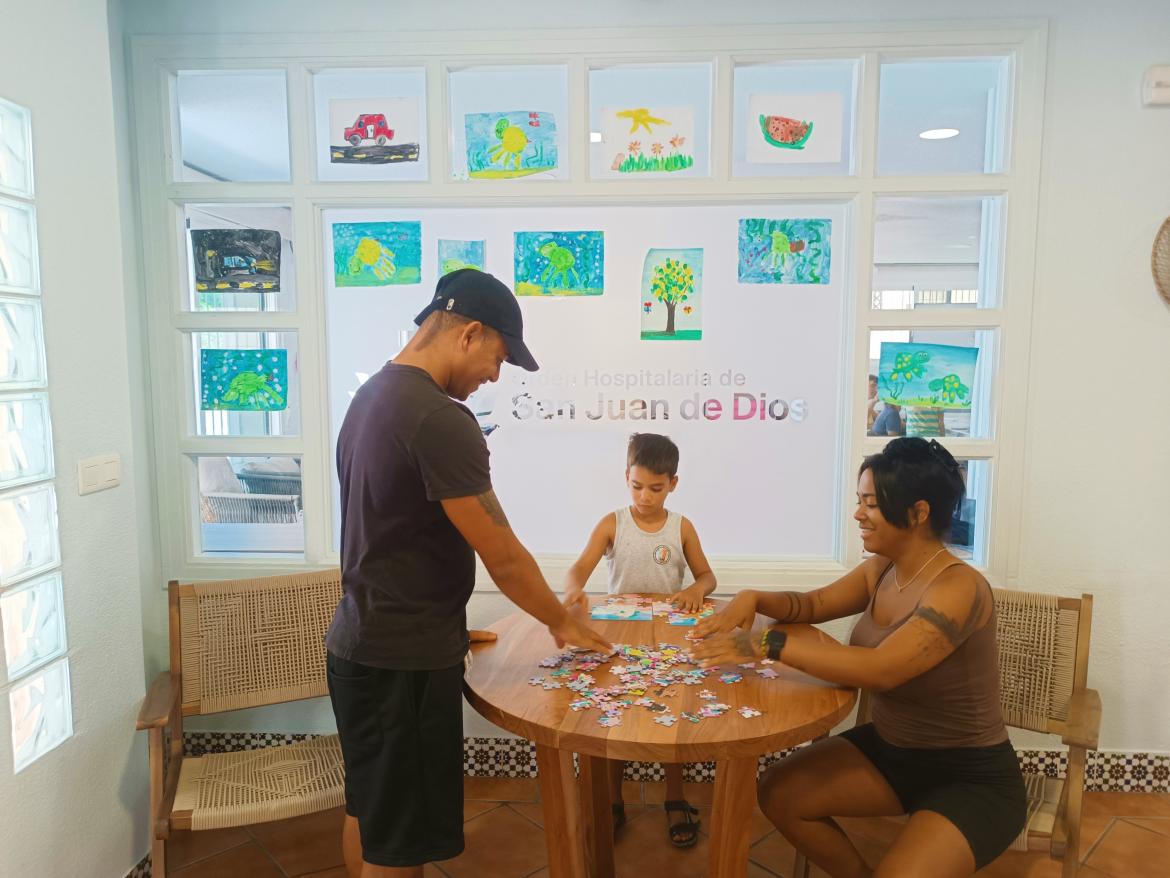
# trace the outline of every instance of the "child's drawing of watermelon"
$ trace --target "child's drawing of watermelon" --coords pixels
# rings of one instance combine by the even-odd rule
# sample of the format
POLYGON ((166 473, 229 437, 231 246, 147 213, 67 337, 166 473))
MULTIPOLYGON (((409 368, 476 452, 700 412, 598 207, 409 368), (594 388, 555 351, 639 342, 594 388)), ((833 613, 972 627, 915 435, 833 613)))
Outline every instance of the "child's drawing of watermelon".
POLYGON ((787 149, 803 149, 813 130, 813 123, 776 115, 760 115, 759 120, 764 139, 772 146, 787 149))

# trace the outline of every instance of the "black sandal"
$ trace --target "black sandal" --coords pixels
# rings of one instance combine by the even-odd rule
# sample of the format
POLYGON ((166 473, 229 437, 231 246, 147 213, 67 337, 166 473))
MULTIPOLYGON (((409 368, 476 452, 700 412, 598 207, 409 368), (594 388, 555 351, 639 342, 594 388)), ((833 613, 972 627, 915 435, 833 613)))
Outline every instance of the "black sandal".
POLYGON ((684 820, 668 825, 668 837, 673 845, 680 848, 688 848, 694 846, 698 837, 698 831, 701 821, 695 818, 699 811, 693 807, 685 800, 669 800, 663 803, 669 819, 670 812, 682 812, 684 820))
POLYGON ((613 830, 615 832, 625 825, 627 819, 624 807, 624 803, 612 804, 613 822, 613 830))

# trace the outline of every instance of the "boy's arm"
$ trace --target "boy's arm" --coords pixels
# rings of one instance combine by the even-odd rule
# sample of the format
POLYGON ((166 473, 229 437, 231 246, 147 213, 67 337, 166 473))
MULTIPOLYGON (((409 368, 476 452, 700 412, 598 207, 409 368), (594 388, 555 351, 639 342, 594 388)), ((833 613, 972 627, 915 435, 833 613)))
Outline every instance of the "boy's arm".
POLYGON ((586 546, 577 560, 570 568, 565 579, 563 604, 570 609, 580 605, 587 607, 588 602, 584 593, 585 585, 599 562, 611 545, 615 536, 615 516, 611 513, 603 518, 593 529, 586 546))
POLYGON ((674 595, 672 602, 685 612, 696 612, 700 610, 704 599, 716 589, 717 585, 715 576, 703 550, 695 528, 688 518, 682 517, 681 532, 683 553, 695 582, 690 586, 674 595))

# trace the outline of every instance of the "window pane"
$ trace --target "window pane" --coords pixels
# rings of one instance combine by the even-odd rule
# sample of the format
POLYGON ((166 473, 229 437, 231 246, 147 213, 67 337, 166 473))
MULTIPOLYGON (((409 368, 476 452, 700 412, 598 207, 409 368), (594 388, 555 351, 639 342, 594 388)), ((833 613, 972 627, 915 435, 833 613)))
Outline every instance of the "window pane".
POLYGON ((178 104, 181 164, 179 179, 185 181, 289 181, 290 174, 286 79, 284 71, 260 70, 256 71, 180 71, 177 76, 176 93, 178 104))
POLYGON ((947 544, 952 553, 978 566, 985 566, 987 557, 987 535, 986 520, 987 500, 990 495, 990 463, 985 460, 958 460, 965 487, 965 494, 955 511, 947 544))
POLYGON ((32 207, 0 199, 0 288, 25 293, 39 292, 39 280, 37 266, 34 213, 32 207))
POLYGON ((428 180, 426 105, 426 74, 423 68, 398 69, 339 70, 323 71, 314 76, 317 175, 319 180, 428 180))
POLYGON ((53 485, 47 484, 22 491, 0 494, 0 586, 7 586, 20 579, 56 565, 60 561, 57 533, 57 513, 53 485))
POLYGON ((191 292, 185 298, 184 308, 200 311, 295 311, 295 283, 291 208, 279 205, 206 204, 185 206, 185 242, 188 255, 187 289, 191 292))
POLYGON ((884 174, 994 173, 1004 170, 1011 70, 1010 59, 1000 57, 886 62, 882 64, 879 105, 878 172, 884 174))
POLYGON ((26 197, 31 197, 33 187, 31 157, 31 127, 28 109, 0 98, 0 190, 26 197))
POLYGON ((0 296, 0 390, 42 387, 46 383, 40 307, 39 300, 11 298, 0 296))
POLYGON ((12 688, 9 694, 14 771, 18 772, 69 738, 73 732, 69 673, 67 661, 61 660, 12 688))
POLYGON ((990 330, 915 330, 876 330, 870 333, 869 372, 871 377, 865 421, 869 435, 887 436, 914 435, 927 437, 944 436, 986 438, 990 436, 990 390, 995 358, 994 344, 995 332, 990 330))
POLYGON ((62 654, 65 648, 65 628, 64 624, 61 579, 59 574, 55 573, 0 594, 0 621, 3 627, 5 654, 8 679, 13 680, 34 667, 62 654))
POLYGON ((43 394, 0 398, 0 488, 8 487, 52 477, 54 471, 51 429, 47 395, 43 394))
POLYGON ((286 436, 299 434, 299 386, 297 336, 295 332, 212 332, 190 333, 195 434, 202 436, 286 436))
POLYGON ((807 61, 772 64, 738 64, 734 76, 733 176, 842 175, 851 173, 852 145, 858 69, 858 61, 849 59, 840 61, 807 61))
POLYGON ((568 179, 568 68, 564 65, 543 66, 474 67, 451 72, 449 79, 451 115, 452 178, 459 180, 540 179, 568 179))
POLYGON ((199 485, 201 552, 218 554, 304 554, 303 503, 301 485, 301 458, 288 456, 243 457, 203 456, 196 459, 199 485))
POLYGON ((991 307, 997 303, 1001 260, 1001 197, 969 198, 880 198, 875 201, 874 261, 872 309, 905 310, 927 307, 991 307))
POLYGON ((593 69, 589 72, 590 128, 590 165, 592 178, 665 178, 710 176, 711 105, 713 66, 709 62, 684 64, 654 65, 633 64, 593 69))

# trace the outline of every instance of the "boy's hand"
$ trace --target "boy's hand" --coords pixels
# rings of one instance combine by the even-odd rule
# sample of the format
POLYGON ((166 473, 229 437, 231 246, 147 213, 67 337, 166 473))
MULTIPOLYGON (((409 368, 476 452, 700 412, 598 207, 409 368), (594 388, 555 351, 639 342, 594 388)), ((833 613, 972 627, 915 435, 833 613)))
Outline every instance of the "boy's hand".
POLYGON ((589 608, 589 599, 584 589, 570 588, 565 591, 562 603, 565 608, 571 612, 578 612, 582 611, 587 612, 589 608))
POLYGON ((753 662, 763 658, 764 654, 758 636, 748 629, 726 633, 720 633, 709 636, 691 648, 692 655, 703 668, 727 664, 737 664, 753 662))
POLYGON ((572 615, 566 614, 563 621, 556 625, 549 626, 549 630, 556 642, 558 648, 563 648, 566 644, 585 648, 608 655, 614 652, 612 645, 591 628, 580 621, 572 615))
POLYGON ((498 640, 498 636, 495 632, 484 630, 471 629, 468 632, 470 643, 491 642, 498 640))
POLYGON ((705 591, 696 583, 687 588, 680 591, 672 596, 670 603, 685 613, 696 613, 701 610, 706 596, 705 591))
POLYGON ((756 611, 756 593, 751 590, 745 590, 738 593, 722 611, 699 621, 695 627, 695 636, 703 637, 730 632, 737 628, 750 629, 754 623, 756 611))

